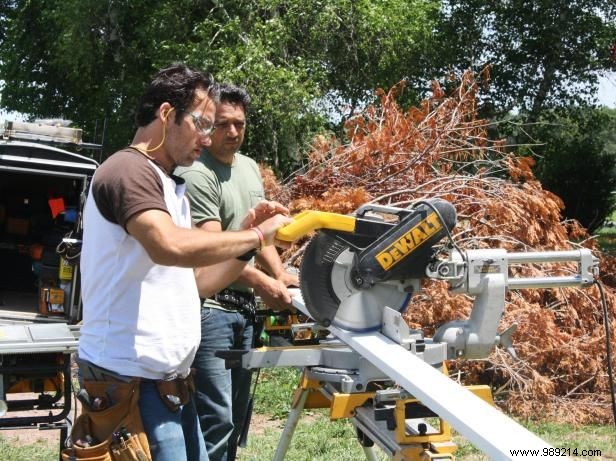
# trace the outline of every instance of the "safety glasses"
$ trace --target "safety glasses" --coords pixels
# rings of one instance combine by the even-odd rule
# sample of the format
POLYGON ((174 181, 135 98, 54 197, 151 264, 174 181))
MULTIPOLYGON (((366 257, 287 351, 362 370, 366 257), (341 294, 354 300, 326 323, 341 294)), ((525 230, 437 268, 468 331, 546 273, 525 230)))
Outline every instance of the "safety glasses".
POLYGON ((191 112, 192 113, 188 113, 191 117, 195 126, 202 136, 207 136, 211 135, 216 128, 215 124, 211 121, 206 118, 191 112))

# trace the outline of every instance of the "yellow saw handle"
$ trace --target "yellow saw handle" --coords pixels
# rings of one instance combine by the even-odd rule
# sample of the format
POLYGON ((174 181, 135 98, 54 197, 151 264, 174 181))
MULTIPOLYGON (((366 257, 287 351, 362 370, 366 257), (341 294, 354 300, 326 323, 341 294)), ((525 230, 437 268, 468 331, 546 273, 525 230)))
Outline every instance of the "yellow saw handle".
POLYGON ((293 217, 294 221, 278 230, 276 236, 277 240, 292 242, 317 229, 326 229, 337 230, 347 232, 354 232, 356 219, 352 216, 320 211, 306 210, 293 217))

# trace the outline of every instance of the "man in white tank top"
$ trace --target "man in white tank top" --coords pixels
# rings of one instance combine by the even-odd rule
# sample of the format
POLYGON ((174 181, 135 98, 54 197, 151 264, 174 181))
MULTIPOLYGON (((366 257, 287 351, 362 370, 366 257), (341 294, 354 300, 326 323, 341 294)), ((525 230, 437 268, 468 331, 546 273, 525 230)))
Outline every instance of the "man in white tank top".
POLYGON ((154 461, 207 460, 192 398, 171 409, 159 394, 156 382, 187 377, 200 339, 200 304, 195 275, 199 275, 199 267, 216 265, 216 280, 208 279, 207 286, 215 290, 228 286, 245 266, 248 255, 274 242, 276 230, 289 222, 285 208, 274 202, 263 202, 250 210, 240 230, 232 232, 208 232, 191 228, 191 218, 183 181, 171 174, 176 166, 189 166, 211 142, 210 135, 213 130, 217 88, 210 76, 181 64, 175 64, 158 72, 146 90, 137 109, 137 130, 131 145, 110 156, 95 173, 85 208, 83 244, 81 264, 83 303, 83 321, 78 353, 84 380, 96 380, 98 375, 120 380, 138 379, 140 383, 139 408, 154 461))

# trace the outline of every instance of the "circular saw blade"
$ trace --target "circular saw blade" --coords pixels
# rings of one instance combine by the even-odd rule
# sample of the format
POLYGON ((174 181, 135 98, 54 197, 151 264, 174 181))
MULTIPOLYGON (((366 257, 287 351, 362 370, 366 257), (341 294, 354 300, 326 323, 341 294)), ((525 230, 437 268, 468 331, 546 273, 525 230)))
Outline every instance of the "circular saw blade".
POLYGON ((354 255, 346 244, 325 233, 319 232, 309 243, 305 251, 300 271, 300 287, 307 310, 316 321, 327 327, 331 325, 351 331, 372 331, 380 328, 382 321, 382 310, 385 305, 399 311, 406 308, 410 297, 409 293, 402 292, 390 284, 376 284, 361 290, 354 286, 350 278, 354 255))

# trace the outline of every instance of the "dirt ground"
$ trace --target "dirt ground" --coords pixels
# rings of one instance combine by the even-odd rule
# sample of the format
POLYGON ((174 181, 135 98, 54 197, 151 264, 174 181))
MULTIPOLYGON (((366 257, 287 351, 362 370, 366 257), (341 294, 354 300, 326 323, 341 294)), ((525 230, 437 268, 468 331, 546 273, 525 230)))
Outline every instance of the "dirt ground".
POLYGON ((0 436, 6 439, 11 445, 24 446, 33 444, 37 442, 41 442, 50 447, 57 446, 59 447, 60 441, 60 430, 48 430, 26 429, 16 429, 14 430, 4 430, 0 431, 0 436))
MULTIPOLYGON (((60 430, 16 429, 12 430, 4 430, 0 431, 0 436, 9 441, 12 445, 23 446, 33 444, 37 442, 41 442, 50 447, 59 446, 60 440, 60 430)), ((250 426, 250 435, 261 435, 267 428, 278 427, 282 428, 284 421, 277 420, 271 420, 268 416, 256 414, 253 414, 250 426)), ((26 415, 33 416, 34 412, 12 412, 10 416, 17 416, 26 415)), ((72 421, 74 418, 73 409, 70 416, 72 421)))
MULTIPOLYGON (((0 430, 0 436, 8 440, 13 444, 20 446, 29 445, 40 441, 49 446, 59 446, 60 442, 60 429, 50 429, 40 430, 36 428, 18 428, 20 429, 0 430)), ((11 417, 32 416, 43 416, 47 414, 49 410, 32 410, 30 411, 21 411, 11 412, 5 416, 11 417)), ((77 412, 80 412, 81 408, 78 401, 75 398, 71 405, 71 410, 69 417, 72 422, 75 418, 75 400, 77 404, 77 412)), ((19 394, 19 399, 35 399, 37 394, 19 394)), ((55 415, 61 410, 53 410, 55 415)))

